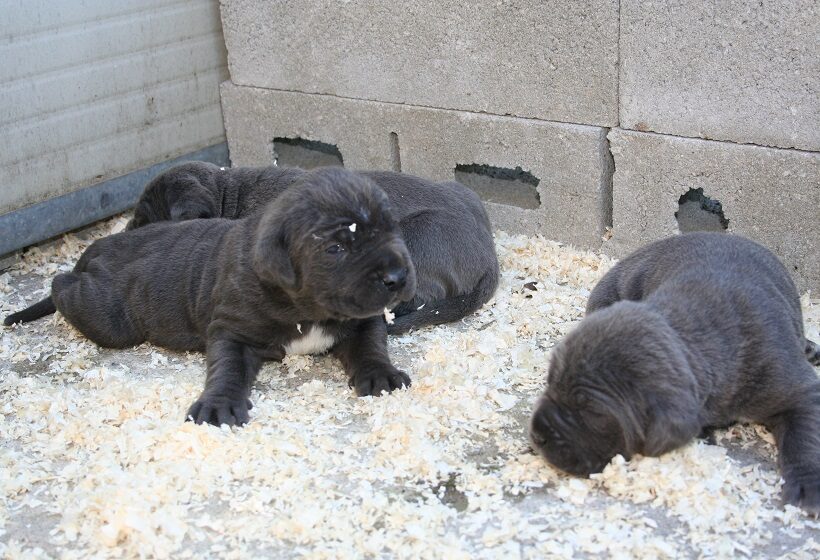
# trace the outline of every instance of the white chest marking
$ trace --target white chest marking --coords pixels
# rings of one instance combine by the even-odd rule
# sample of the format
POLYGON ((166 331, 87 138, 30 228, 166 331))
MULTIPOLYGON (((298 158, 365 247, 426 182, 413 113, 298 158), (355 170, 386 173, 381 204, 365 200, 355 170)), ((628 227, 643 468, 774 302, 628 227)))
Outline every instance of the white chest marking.
POLYGON ((304 335, 298 338, 293 339, 284 347, 286 354, 297 354, 301 355, 312 354, 320 354, 325 352, 331 348, 335 343, 335 339, 327 333, 321 327, 311 326, 310 330, 304 335))

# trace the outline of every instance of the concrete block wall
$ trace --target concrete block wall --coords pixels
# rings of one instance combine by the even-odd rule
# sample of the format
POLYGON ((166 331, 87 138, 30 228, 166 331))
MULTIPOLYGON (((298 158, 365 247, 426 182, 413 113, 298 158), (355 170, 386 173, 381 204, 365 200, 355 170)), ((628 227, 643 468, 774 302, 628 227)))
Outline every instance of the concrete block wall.
POLYGON ((536 234, 621 256, 647 242, 677 232, 679 201, 693 188, 721 204, 729 230, 754 238, 774 250, 792 271, 800 288, 820 292, 820 79, 820 7, 810 0, 787 3, 732 0, 710 3, 595 0, 585 3, 562 0, 492 0, 395 3, 384 0, 319 1, 304 3, 221 0, 222 17, 231 81, 222 85, 222 106, 233 164, 264 165, 275 160, 274 138, 297 138, 337 146, 345 167, 394 169, 442 180, 461 179, 465 168, 515 171, 533 179, 531 186, 499 181, 478 187, 496 228, 536 234))
POLYGON ((818 255, 820 232, 820 158, 817 153, 767 148, 757 146, 695 139, 614 129, 609 134, 615 165, 613 196, 613 237, 606 245, 615 254, 623 254, 655 239, 678 233, 678 225, 675 218, 679 197, 690 189, 700 188, 711 197, 721 202, 731 231, 761 241, 781 258, 803 287, 813 287, 816 296, 820 287, 820 259, 818 255))
POLYGON ((443 181, 452 179, 456 165, 484 161, 508 169, 524 160, 529 170, 551 188, 540 190, 542 209, 515 209, 501 204, 487 203, 491 217, 501 229, 527 230, 533 229, 555 238, 570 238, 582 245, 597 245, 605 225, 601 210, 608 202, 608 156, 599 149, 605 138, 601 128, 394 104, 237 86, 226 82, 222 87, 225 122, 233 165, 270 164, 273 136, 305 138, 335 144, 341 153, 346 167, 361 169, 392 169, 443 181), (546 212, 544 208, 574 208, 573 212, 546 212), (398 150, 390 139, 398 138, 398 150), (440 144, 442 149, 430 149, 440 144))
POLYGON ((776 147, 819 151, 820 145, 820 6, 815 0, 764 1, 724 0, 714 2, 621 0, 620 67, 620 127, 634 130, 776 147))
POLYGON ((617 75, 618 1, 614 0, 592 0, 582 3, 569 0, 514 1, 481 0, 467 1, 414 1, 368 0, 360 1, 316 0, 309 2, 259 2, 255 0, 222 0, 222 12, 231 78, 234 84, 282 90, 330 94, 342 97, 606 126, 617 123, 617 75))

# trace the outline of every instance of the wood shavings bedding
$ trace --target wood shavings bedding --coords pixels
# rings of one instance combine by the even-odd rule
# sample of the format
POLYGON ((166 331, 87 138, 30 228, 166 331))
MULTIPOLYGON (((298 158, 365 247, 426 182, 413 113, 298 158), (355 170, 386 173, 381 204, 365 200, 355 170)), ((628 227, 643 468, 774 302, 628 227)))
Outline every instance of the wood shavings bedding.
MULTIPOLYGON (((459 323, 390 338, 395 363, 412 374, 413 388, 379 398, 353 396, 338 363, 328 357, 288 356, 283 363, 265 365, 253 396, 252 423, 238 430, 182 423, 185 410, 201 389, 205 365, 200 354, 178 354, 147 345, 124 351, 104 350, 88 342, 59 316, 0 331, 0 556, 7 558, 166 558, 259 556, 329 558, 528 558, 593 556, 613 558, 817 556, 820 524, 794 508, 781 506, 773 447, 756 426, 739 426, 717 433, 718 446, 698 442, 658 459, 617 460, 591 480, 573 479, 553 470, 527 449, 526 427, 533 402, 542 390, 551 346, 580 320, 590 290, 613 261, 545 240, 499 233, 496 240, 502 267, 501 283, 495 298, 480 313, 459 323)), ((127 217, 119 217, 26 253, 22 261, 0 276, 0 312, 4 315, 44 296, 54 273, 69 270, 83 249, 94 239, 124 228, 127 217)), ((804 298, 808 335, 820 339, 820 304, 804 298)))

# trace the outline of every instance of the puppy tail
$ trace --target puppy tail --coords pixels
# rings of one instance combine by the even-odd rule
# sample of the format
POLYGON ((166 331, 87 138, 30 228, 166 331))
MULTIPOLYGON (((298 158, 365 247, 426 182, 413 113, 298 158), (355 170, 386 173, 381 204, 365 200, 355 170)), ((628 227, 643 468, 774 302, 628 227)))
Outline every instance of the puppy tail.
POLYGON ((387 325, 387 334, 401 334, 413 329, 457 321, 475 312, 491 298, 498 286, 498 269, 494 268, 486 273, 479 281, 472 292, 466 294, 426 303, 421 308, 413 309, 404 314, 398 314, 393 323, 387 325))
POLYGON ((820 366, 820 345, 808 339, 805 339, 805 352, 807 360, 814 366, 820 366))
POLYGON ((20 311, 7 316, 4 320, 4 325, 9 326, 16 323, 25 323, 33 321, 56 312, 56 308, 51 296, 50 296, 20 311))

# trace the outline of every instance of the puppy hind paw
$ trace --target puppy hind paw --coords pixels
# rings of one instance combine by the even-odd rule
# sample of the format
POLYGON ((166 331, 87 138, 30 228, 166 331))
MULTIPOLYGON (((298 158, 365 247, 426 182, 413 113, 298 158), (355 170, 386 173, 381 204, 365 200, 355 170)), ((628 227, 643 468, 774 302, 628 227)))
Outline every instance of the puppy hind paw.
POLYGON ((782 496, 785 503, 799 507, 814 517, 820 517, 820 469, 816 468, 797 473, 792 473, 786 477, 782 492, 782 496))
POLYGON ((379 396, 384 392, 389 393, 396 389, 410 386, 411 382, 410 377, 404 372, 392 367, 382 367, 377 370, 372 370, 355 375, 350 381, 350 385, 355 388, 357 396, 379 396))
POLYGON ((226 397, 200 397, 189 409, 186 415, 186 421, 192 421, 198 424, 206 423, 218 426, 225 424, 229 426, 241 426, 249 422, 249 411, 254 405, 247 399, 230 399, 226 397))

